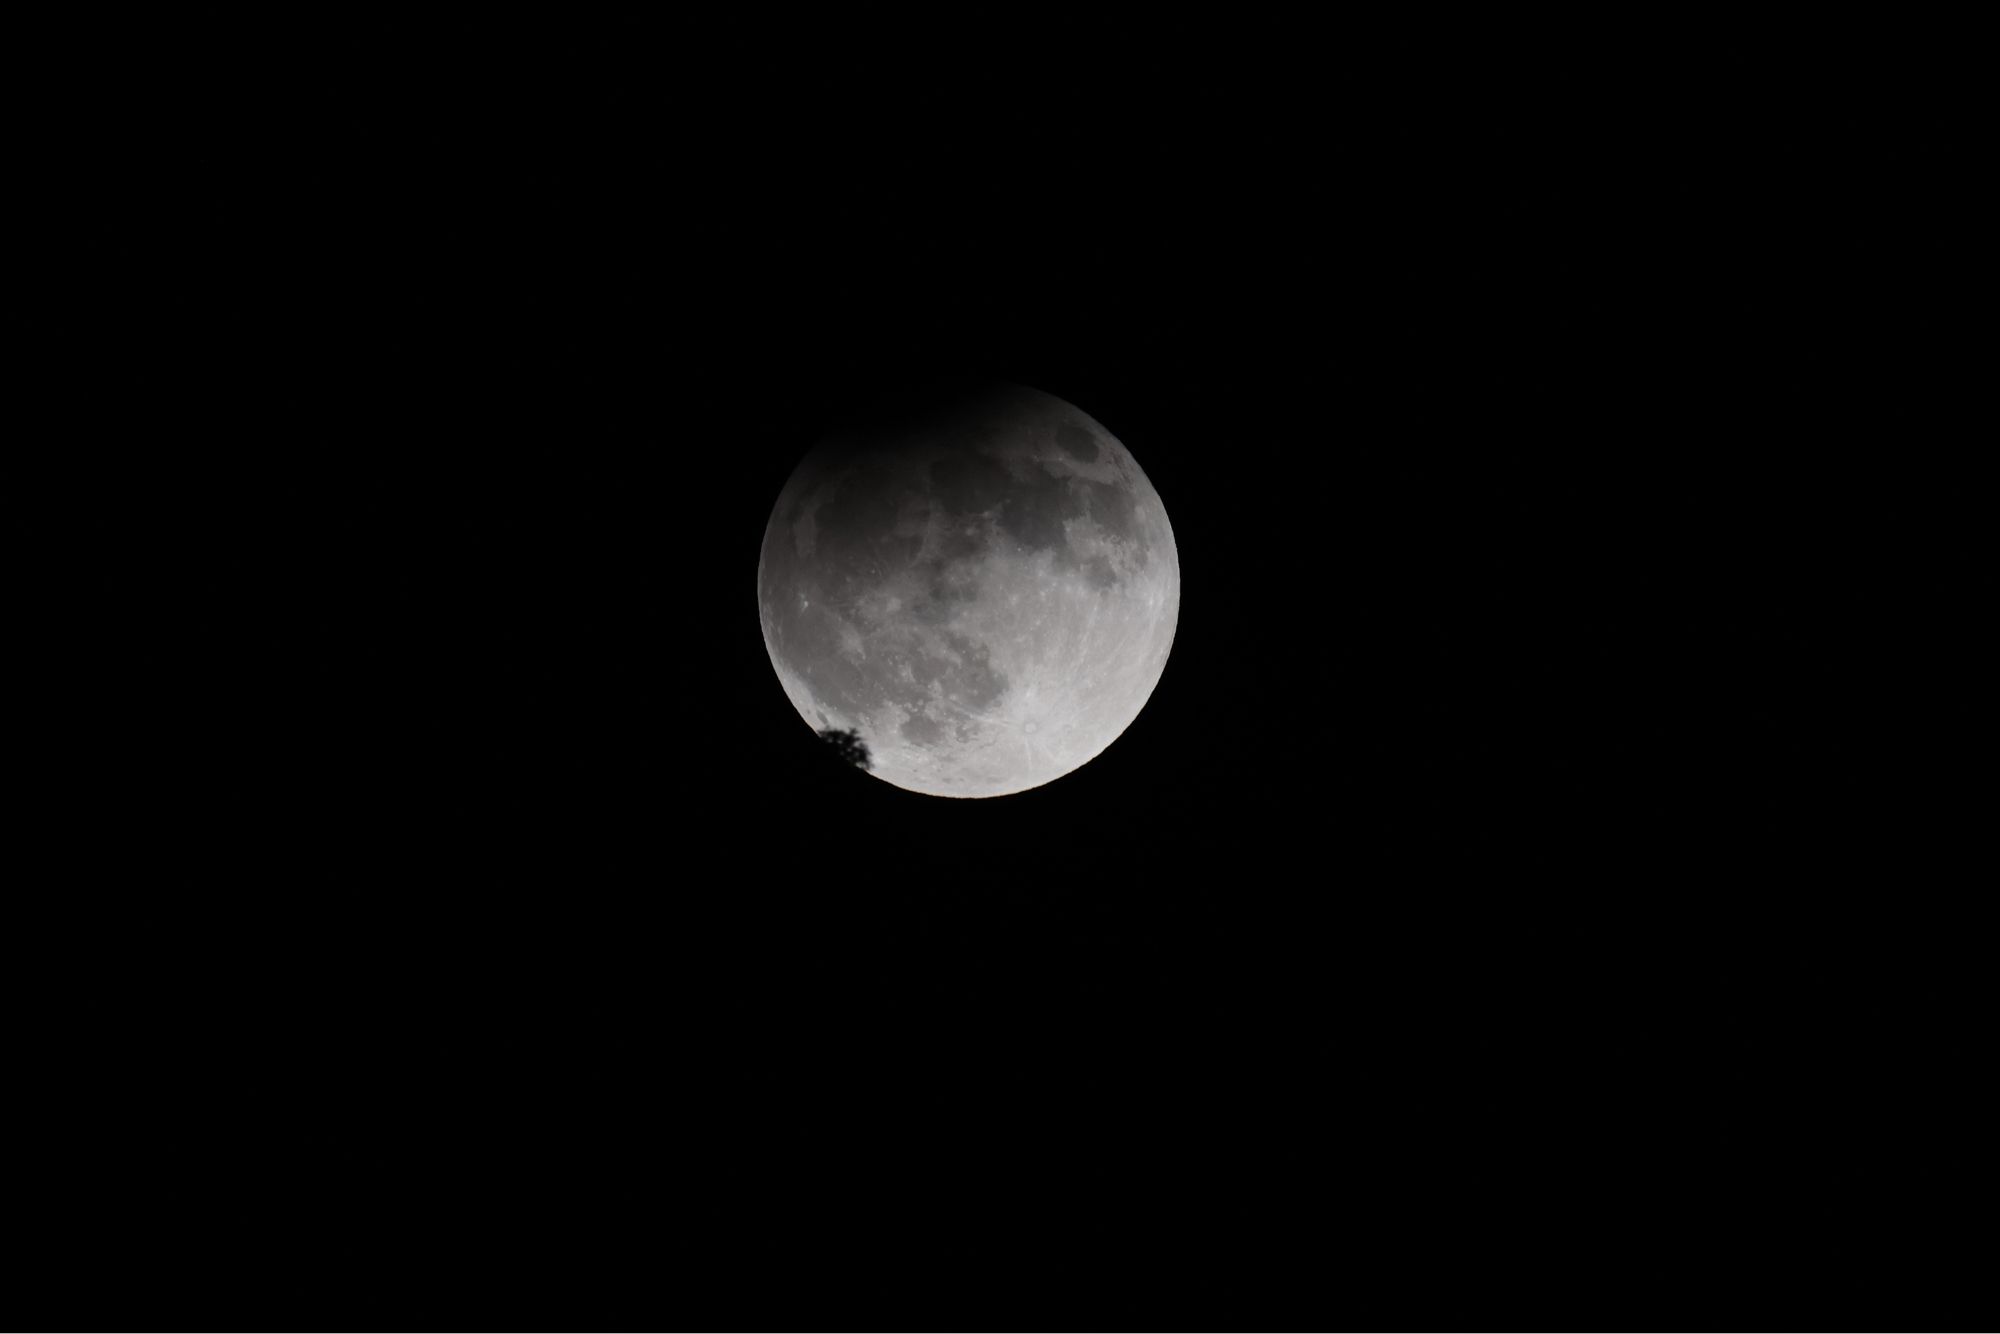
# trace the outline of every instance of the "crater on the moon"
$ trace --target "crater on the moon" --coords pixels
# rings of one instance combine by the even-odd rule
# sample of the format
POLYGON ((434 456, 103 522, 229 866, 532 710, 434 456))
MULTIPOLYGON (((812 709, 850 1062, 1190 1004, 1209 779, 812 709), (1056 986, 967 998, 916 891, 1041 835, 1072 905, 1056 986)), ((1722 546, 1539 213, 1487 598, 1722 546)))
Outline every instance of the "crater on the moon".
POLYGON ((1120 441, 1071 404, 1019 385, 990 385, 938 399, 822 443, 796 468, 773 509, 760 559, 759 598, 765 641, 780 682, 808 724, 851 731, 868 747, 876 776, 911 790, 954 796, 994 796, 1044 784, 1094 758, 1136 718, 1163 673, 1178 619, 1179 571, 1171 527, 1155 489, 1120 441))

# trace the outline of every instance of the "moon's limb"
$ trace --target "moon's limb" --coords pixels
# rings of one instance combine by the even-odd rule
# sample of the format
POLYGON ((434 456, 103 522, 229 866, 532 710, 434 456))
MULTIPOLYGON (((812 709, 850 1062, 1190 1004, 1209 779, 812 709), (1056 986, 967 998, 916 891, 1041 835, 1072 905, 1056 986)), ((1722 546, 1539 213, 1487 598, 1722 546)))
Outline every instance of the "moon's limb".
POLYGON ((798 467, 773 510, 760 562, 759 595, 765 640, 785 693, 809 725, 855 729, 869 746, 876 776, 914 791, 984 797, 1023 790, 1070 772, 1103 751, 1136 717, 1162 675, 1177 623, 1180 572, 1171 527, 1157 493, 1124 446, 1079 409, 1036 391, 1006 386, 874 436, 827 441, 798 467))

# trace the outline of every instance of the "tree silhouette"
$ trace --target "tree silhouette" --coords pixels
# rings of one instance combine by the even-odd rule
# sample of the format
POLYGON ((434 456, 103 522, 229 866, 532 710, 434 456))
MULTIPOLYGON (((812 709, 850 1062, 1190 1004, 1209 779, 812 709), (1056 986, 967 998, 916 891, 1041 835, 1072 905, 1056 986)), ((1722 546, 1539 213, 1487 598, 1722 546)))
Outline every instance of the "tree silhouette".
POLYGON ((867 747, 860 737, 858 731, 827 728, 819 731, 820 738, 828 744, 840 758, 865 770, 872 769, 871 758, 867 747))

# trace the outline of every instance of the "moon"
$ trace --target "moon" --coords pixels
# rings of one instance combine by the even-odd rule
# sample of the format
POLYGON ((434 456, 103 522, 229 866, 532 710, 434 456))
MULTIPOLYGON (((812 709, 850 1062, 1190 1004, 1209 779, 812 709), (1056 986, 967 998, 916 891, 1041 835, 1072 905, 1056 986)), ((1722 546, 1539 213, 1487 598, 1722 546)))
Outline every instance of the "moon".
POLYGON ((859 733, 875 776, 911 792, 969 798, 1007 795, 1047 784, 1096 758, 1132 724, 1162 678, 1179 620, 1180 572, 1173 531, 1158 493, 1125 446, 1089 415, 1057 397, 1015 384, 985 384, 927 396, 819 443, 792 472, 769 517, 759 562, 758 592, 763 638, 780 684, 802 719, 815 730, 859 733))

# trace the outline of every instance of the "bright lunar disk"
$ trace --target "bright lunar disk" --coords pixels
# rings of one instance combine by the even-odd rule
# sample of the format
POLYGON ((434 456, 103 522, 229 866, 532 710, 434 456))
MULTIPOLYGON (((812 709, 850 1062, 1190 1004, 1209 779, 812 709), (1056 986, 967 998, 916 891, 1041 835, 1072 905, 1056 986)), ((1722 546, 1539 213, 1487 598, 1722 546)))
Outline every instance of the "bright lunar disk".
POLYGON ((1094 759, 1132 723, 1161 679, 1177 625, 1180 575, 1172 529, 1158 494, 1125 447, 1092 418, 1060 399, 1018 385, 990 385, 934 397, 820 444, 796 468, 776 503, 765 534, 757 582, 764 639, 779 680, 801 717, 816 730, 856 730, 869 749, 874 775, 911 791, 955 797, 994 797, 1046 784, 1094 759))

